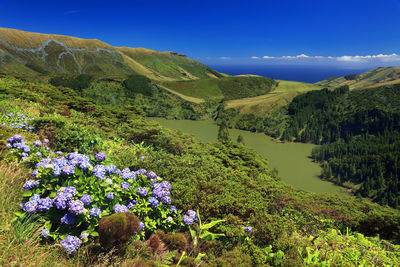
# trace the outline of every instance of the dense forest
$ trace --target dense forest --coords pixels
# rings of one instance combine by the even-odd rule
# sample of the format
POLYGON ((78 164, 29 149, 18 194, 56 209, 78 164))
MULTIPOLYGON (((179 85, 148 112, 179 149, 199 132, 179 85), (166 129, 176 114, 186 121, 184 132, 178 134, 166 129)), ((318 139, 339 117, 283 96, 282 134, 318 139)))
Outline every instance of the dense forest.
POLYGON ((323 145, 313 150, 312 158, 321 163, 323 168, 322 177, 339 184, 351 187, 357 195, 370 198, 379 203, 399 208, 400 201, 399 156, 400 134, 400 86, 390 86, 379 88, 350 91, 345 87, 329 90, 312 91, 297 97, 291 102, 288 108, 289 121, 282 137, 286 140, 294 140, 304 142, 310 142, 323 145))

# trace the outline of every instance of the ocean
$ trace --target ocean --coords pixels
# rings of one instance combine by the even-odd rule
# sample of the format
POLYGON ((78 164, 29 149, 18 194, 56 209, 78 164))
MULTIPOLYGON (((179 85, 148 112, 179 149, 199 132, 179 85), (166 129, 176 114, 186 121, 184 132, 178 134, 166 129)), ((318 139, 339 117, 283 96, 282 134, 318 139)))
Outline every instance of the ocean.
POLYGON ((347 69, 334 67, 318 66, 305 66, 283 65, 256 65, 258 66, 250 65, 210 65, 208 66, 220 72, 232 75, 249 74, 253 74, 275 79, 286 80, 299 81, 304 82, 313 83, 332 77, 336 77, 353 74, 359 74, 367 71, 371 69, 347 69))

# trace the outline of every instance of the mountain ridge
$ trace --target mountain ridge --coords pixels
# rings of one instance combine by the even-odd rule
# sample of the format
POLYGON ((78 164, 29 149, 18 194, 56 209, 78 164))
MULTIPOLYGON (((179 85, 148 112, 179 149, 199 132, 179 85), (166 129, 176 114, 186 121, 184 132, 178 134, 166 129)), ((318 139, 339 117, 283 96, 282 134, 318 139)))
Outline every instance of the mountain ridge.
POLYGON ((223 75, 199 62, 195 61, 180 53, 168 51, 160 52, 154 50, 143 48, 115 47, 97 39, 86 39, 55 34, 36 33, 6 28, 0 28, 0 70, 15 74, 32 77, 50 74, 88 74, 104 76, 127 76, 133 74, 140 74, 155 80, 188 80, 215 77, 222 77, 223 75))

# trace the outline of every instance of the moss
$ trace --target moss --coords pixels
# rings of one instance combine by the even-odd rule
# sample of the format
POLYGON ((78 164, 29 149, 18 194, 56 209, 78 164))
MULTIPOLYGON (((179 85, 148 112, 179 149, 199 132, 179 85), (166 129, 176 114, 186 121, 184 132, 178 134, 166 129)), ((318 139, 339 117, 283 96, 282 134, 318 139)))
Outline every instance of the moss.
POLYGON ((129 239, 135 234, 140 231, 140 227, 139 220, 136 216, 130 213, 118 213, 102 218, 99 222, 99 228, 100 242, 103 248, 108 248, 115 247, 119 248, 124 247, 129 239))
POLYGON ((182 251, 185 249, 187 242, 186 238, 185 238, 184 234, 180 233, 169 233, 165 234, 161 231, 156 232, 160 235, 161 239, 165 244, 168 248, 170 250, 177 250, 182 251))

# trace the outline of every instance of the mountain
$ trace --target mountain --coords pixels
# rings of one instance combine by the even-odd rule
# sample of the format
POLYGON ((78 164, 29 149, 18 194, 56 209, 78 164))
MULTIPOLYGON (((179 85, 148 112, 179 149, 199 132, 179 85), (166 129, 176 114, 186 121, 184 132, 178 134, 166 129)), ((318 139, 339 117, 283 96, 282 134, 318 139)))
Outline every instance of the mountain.
POLYGON ((35 33, 5 28, 0 28, 0 70, 21 76, 35 77, 50 74, 89 74, 97 76, 103 76, 121 77, 133 74, 139 74, 155 80, 189 80, 203 78, 213 78, 224 77, 222 74, 184 55, 174 52, 158 52, 153 50, 141 48, 115 47, 96 39, 84 39, 60 35, 35 33))
POLYGON ((335 77, 326 79, 316 83, 318 85, 326 87, 338 87, 342 86, 347 85, 352 89, 362 89, 382 86, 387 85, 400 83, 400 67, 382 67, 360 74, 347 75, 342 77, 335 77))

